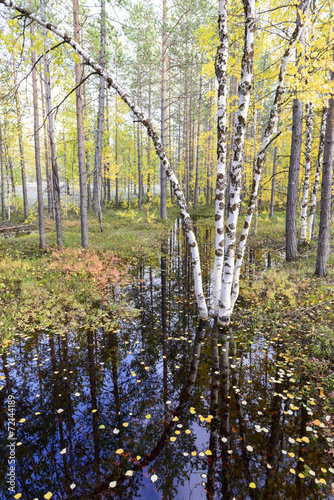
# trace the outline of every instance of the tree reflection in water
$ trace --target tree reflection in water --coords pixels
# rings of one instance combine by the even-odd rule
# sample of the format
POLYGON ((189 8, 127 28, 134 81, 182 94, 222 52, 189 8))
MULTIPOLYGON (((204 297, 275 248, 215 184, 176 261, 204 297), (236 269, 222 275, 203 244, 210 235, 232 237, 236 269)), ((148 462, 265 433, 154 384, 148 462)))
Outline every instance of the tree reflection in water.
MULTIPOLYGON (((131 285, 111 289, 110 297, 115 305, 125 303, 138 312, 116 316, 108 326, 102 319, 93 329, 59 330, 36 332, 30 335, 17 334, 15 346, 2 354, 0 369, 1 382, 0 401, 2 409, 0 418, 1 460, 0 476, 1 500, 14 497, 6 491, 7 453, 7 397, 12 393, 16 400, 17 436, 17 492, 21 492, 23 499, 43 498, 49 490, 55 499, 136 498, 177 500, 232 499, 330 498, 332 467, 327 436, 316 433, 312 421, 322 416, 309 404, 304 389, 307 384, 300 375, 297 366, 287 363, 280 353, 280 347, 271 343, 260 333, 251 340, 240 329, 223 336, 213 325, 197 324, 191 282, 191 261, 178 221, 170 237, 162 243, 160 255, 156 259, 134 262, 130 267, 131 285), (326 484, 314 481, 325 477, 326 484)), ((246 279, 260 278, 268 266, 277 266, 282 256, 249 250, 243 271, 246 279)), ((207 292, 210 286, 211 228, 199 228, 197 235, 209 266, 203 266, 203 282, 207 292)))

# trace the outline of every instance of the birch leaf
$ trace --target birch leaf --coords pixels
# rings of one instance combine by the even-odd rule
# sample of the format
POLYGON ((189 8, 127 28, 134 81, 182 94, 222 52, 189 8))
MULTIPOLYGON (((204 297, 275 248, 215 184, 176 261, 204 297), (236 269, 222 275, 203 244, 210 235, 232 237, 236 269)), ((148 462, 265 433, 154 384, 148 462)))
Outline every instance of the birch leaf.
POLYGON ((46 500, 48 500, 52 497, 52 493, 50 492, 49 492, 45 494, 44 497, 46 500))
POLYGON ((159 477, 155 474, 154 473, 151 477, 151 479, 152 483, 156 482, 158 478, 159 477))
POLYGON ((66 454, 66 448, 63 449, 59 452, 61 455, 66 454))
POLYGON ((116 481, 113 481, 109 483, 109 487, 111 488, 115 488, 117 483, 116 481))
POLYGON ((250 488, 255 489, 256 487, 255 483, 253 482, 252 481, 249 485, 250 488))

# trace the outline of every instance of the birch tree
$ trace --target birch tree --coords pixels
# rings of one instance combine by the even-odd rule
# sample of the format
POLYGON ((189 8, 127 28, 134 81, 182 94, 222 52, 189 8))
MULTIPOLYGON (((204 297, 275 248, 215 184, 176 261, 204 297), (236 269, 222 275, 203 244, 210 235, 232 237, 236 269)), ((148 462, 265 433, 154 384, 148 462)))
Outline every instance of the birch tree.
POLYGON ((312 103, 308 103, 306 106, 306 133, 305 156, 305 173, 303 189, 303 196, 301 208, 301 229, 300 244, 302 244, 306 241, 307 237, 307 213, 308 209, 309 187, 309 182, 311 166, 312 137, 313 121, 314 109, 312 103))

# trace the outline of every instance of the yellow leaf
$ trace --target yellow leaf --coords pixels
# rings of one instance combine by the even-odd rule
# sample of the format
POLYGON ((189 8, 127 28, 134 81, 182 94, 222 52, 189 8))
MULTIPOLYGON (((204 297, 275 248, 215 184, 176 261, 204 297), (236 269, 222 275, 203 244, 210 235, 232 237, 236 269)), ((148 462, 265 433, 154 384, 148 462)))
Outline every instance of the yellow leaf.
POLYGON ((327 484, 325 479, 322 478, 318 481, 323 484, 327 484))
POLYGON ((19 420, 19 423, 23 423, 27 420, 24 418, 23 418, 19 420))
POLYGON ((126 427, 130 424, 126 423, 121 424, 125 427, 126 427))
POLYGON ((309 438, 305 436, 306 437, 302 437, 302 441, 306 442, 304 443, 309 443, 309 438))
POLYGON ((151 415, 149 414, 145 416, 146 419, 150 419, 151 417, 151 415))
POLYGON ((305 478, 304 474, 300 473, 297 475, 301 478, 305 478))
POLYGON ((188 428, 185 432, 186 434, 190 434, 191 432, 188 428))
POLYGON ((17 494, 13 496, 15 497, 13 498, 17 499, 21 498, 22 494, 20 493, 17 494))
POLYGON ((179 420, 177 416, 176 416, 171 420, 174 421, 178 421, 179 420))
POLYGON ((255 483, 253 482, 249 484, 249 487, 253 489, 257 488, 256 487, 255 483))
POLYGON ((209 456, 213 454, 212 453, 211 450, 207 450, 206 449, 205 454, 209 456))
POLYGON ((314 425, 319 426, 320 426, 321 422, 319 421, 321 420, 315 419, 313 422, 314 425))
POLYGON ((115 451, 117 452, 114 453, 118 454, 121 454, 125 451, 121 448, 115 451))
POLYGON ((295 458, 295 454, 293 452, 289 452, 288 455, 293 458, 294 456, 295 458))
POLYGON ((170 441, 174 442, 176 439, 176 437, 172 437, 171 436, 170 441))
POLYGON ((50 492, 49 492, 45 494, 44 497, 46 500, 48 500, 52 497, 52 493, 50 492))
POLYGON ((99 428, 101 429, 105 429, 105 426, 104 425, 100 425, 99 428))

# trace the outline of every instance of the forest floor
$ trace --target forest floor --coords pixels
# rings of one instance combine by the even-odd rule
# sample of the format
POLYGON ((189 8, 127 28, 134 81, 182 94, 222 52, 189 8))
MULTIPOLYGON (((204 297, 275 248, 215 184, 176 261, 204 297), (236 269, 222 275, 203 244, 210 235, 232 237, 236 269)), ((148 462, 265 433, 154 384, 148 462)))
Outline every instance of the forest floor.
MULTIPOLYGON (((35 327, 46 328, 56 319, 66 325, 75 325, 79 318, 92 324, 99 321, 98 308, 91 308, 104 298, 108 281, 127 281, 126 265, 134 259, 143 258, 156 258, 160 251, 162 238, 168 235, 178 215, 177 209, 169 209, 168 221, 160 221, 159 210, 150 208, 139 212, 135 210, 108 210, 104 215, 102 233, 96 219, 89 217, 90 250, 84 251, 80 250, 80 219, 74 215, 63 222, 65 252, 61 255, 57 252, 54 224, 51 220, 46 223, 48 248, 43 254, 38 248, 38 232, 11 238, 0 237, 0 323, 3 334, 2 346, 6 347, 12 340, 13 335, 19 327, 28 333, 35 327)), ((239 304, 235 312, 235 325, 251 333, 264 332, 280 343, 280 347, 287 357, 302 367, 317 396, 322 402, 326 411, 334 414, 334 260, 332 252, 328 266, 329 272, 326 278, 314 278, 316 254, 316 240, 301 249, 299 260, 287 264, 282 257, 281 263, 266 271, 260 278, 244 280, 241 287, 239 304)), ((251 235, 249 245, 265 252, 284 252, 284 212, 279 212, 270 220, 267 214, 260 214, 257 235, 251 235)), ((198 227, 214 227, 213 207, 201 207, 192 215, 198 227)))

